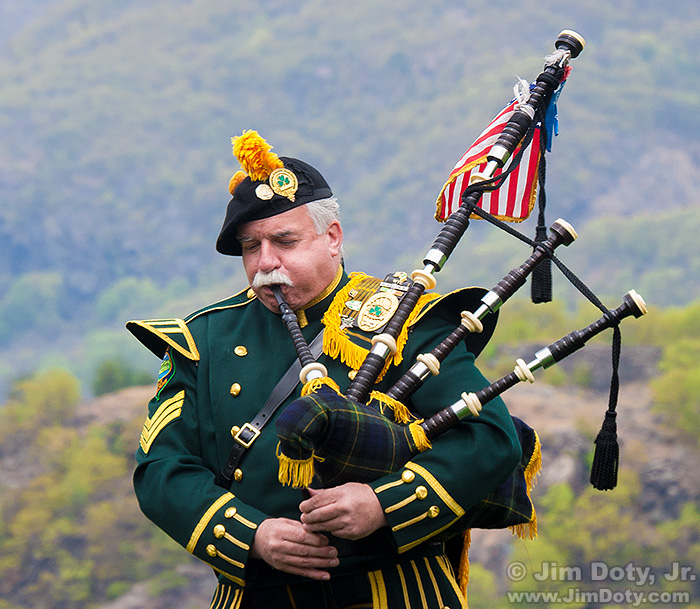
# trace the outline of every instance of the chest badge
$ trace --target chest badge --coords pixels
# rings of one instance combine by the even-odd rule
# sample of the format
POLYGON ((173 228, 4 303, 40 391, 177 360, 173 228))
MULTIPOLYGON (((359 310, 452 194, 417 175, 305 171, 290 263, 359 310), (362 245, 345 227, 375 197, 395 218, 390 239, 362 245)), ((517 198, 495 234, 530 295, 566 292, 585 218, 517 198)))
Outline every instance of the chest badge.
POLYGON ((372 332, 386 324, 396 311, 399 305, 399 299, 392 292, 377 292, 367 299, 360 310, 357 319, 358 327, 362 330, 368 332, 372 332))

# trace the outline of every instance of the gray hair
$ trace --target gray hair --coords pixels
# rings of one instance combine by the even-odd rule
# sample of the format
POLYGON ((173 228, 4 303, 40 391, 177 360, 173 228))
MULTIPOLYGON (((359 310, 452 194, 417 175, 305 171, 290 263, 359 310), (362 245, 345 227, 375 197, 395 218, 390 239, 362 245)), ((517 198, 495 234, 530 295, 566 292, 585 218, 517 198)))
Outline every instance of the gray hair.
POLYGON ((333 222, 340 219, 340 208, 335 196, 329 198, 316 200, 306 204, 306 208, 318 234, 323 234, 333 222))
MULTIPOLYGON (((331 197, 324 199, 320 199, 307 203, 306 206, 309 215, 315 227, 317 234, 322 235, 328 228, 332 222, 340 220, 340 207, 335 197, 331 197)), ((341 244, 340 254, 341 258, 341 264, 344 264, 344 250, 341 244)))

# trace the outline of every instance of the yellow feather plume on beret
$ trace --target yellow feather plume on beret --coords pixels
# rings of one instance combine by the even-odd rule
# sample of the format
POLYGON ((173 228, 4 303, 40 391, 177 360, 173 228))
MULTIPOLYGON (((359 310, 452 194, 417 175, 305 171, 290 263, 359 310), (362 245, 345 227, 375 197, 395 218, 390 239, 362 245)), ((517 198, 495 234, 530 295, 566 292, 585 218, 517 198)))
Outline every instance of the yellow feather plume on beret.
MULTIPOLYGON (((275 153, 270 152, 272 148, 256 131, 251 130, 247 130, 240 136, 232 138, 233 150, 233 154, 237 158, 243 169, 251 179, 253 181, 265 180, 275 169, 283 167, 283 163, 275 153)), ((234 177, 229 185, 233 184, 234 177)))
POLYGON ((229 191, 232 196, 236 188, 247 176, 245 172, 241 171, 237 171, 230 180, 229 185, 229 191))

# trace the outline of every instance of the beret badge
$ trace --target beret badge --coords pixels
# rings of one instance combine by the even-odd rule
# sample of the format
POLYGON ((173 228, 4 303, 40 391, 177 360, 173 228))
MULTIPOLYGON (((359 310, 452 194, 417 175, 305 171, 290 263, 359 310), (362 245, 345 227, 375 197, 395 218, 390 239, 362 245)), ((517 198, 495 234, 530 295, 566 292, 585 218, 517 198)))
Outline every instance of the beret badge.
POLYGON ((270 187, 274 193, 287 198, 291 201, 295 201, 295 196, 298 186, 298 180, 295 174, 287 168, 278 168, 271 173, 269 179, 270 187))
POLYGON ((275 193, 272 188, 268 184, 264 183, 257 186, 255 190, 255 193, 258 198, 262 200, 271 200, 275 193))

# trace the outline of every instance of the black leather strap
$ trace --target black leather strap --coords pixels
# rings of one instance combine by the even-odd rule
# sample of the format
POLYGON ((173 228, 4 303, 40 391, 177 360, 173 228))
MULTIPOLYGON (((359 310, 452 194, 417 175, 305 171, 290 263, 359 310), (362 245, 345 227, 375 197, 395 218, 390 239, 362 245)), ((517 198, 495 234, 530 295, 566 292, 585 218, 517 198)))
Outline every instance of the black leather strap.
MULTIPOLYGON (((272 415, 294 390, 299 381, 299 373, 301 369, 301 364, 298 357, 273 389, 271 393, 260 411, 250 423, 245 423, 234 436, 234 442, 226 464, 221 473, 222 486, 229 487, 233 478, 234 473, 247 449, 251 446, 260 433, 263 427, 272 419, 272 415)), ((309 346, 311 353, 316 360, 322 352, 322 344, 323 330, 314 339, 309 346)))

